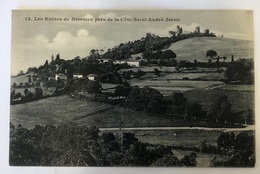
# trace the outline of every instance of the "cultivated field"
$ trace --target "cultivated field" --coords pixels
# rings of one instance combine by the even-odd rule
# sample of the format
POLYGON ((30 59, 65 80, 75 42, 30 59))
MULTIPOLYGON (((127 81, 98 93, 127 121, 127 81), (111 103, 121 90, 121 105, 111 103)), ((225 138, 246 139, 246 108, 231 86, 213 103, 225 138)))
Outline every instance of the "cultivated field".
POLYGON ((172 74, 167 74, 161 77, 154 78, 154 79, 163 80, 183 80, 183 78, 188 78, 190 80, 194 79, 205 80, 211 80, 218 81, 224 79, 224 75, 219 73, 170 73, 172 74))
POLYGON ((231 55, 234 55, 234 59, 243 58, 253 58, 254 56, 254 45, 253 41, 241 40, 222 38, 216 37, 218 38, 210 37, 199 37, 197 38, 193 38, 180 41, 172 44, 168 49, 171 50, 176 53, 178 61, 182 61, 187 60, 193 62, 195 58, 198 61, 203 62, 207 62, 209 58, 206 58, 206 53, 207 51, 212 49, 216 51, 220 57, 226 56, 227 58, 227 62, 231 62, 231 55))
POLYGON ((14 83, 18 84, 17 85, 21 83, 22 82, 23 83, 28 82, 28 77, 26 76, 32 75, 30 76, 35 75, 33 73, 30 73, 26 74, 18 76, 11 78, 11 85, 14 83))
MULTIPOLYGON (((168 49, 171 50, 176 53, 177 57, 176 58, 177 61, 188 61, 192 62, 196 59, 198 61, 203 62, 207 62, 209 58, 206 58, 206 53, 207 51, 212 49, 216 51, 220 57, 226 56, 227 58, 227 62, 231 62, 231 55, 234 55, 234 59, 243 58, 253 58, 254 56, 254 45, 253 41, 241 40, 225 38, 215 37, 198 37, 196 38, 192 38, 183 40, 172 44, 168 49)), ((132 56, 133 60, 134 59, 138 57, 141 57, 141 53, 133 55, 132 56)))
MULTIPOLYGON (((80 100, 64 95, 65 96, 53 97, 49 98, 22 104, 15 105, 11 105, 10 114, 10 121, 15 125, 21 124, 23 126, 27 128, 32 128, 36 125, 45 125, 50 124, 57 125, 62 123, 73 122, 77 122, 83 125, 89 126, 104 127, 119 127, 120 119, 123 119, 123 127, 135 127, 174 126, 189 126, 192 124, 196 125, 196 123, 185 121, 187 120, 178 120, 164 116, 152 115, 147 115, 143 112, 139 112, 107 104, 80 100)), ((203 123, 205 126, 207 125, 203 123)))
POLYGON ((223 84, 223 82, 217 81, 200 81, 182 80, 173 80, 159 79, 157 80, 148 80, 134 81, 130 81, 131 85, 137 85, 140 87, 148 86, 149 87, 154 88, 158 90, 165 96, 166 96, 172 93, 173 92, 180 92, 197 89, 203 89, 213 87, 213 86, 217 86, 223 84))

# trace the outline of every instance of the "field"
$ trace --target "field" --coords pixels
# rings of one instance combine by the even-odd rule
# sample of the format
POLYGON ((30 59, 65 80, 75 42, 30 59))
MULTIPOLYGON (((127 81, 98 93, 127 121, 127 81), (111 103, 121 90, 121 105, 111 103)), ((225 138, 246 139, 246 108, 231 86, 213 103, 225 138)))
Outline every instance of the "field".
POLYGON ((158 89, 163 94, 165 94, 165 92, 184 91, 196 89, 202 89, 209 88, 213 86, 217 86, 223 84, 223 82, 217 81, 199 81, 181 80, 155 80, 151 81, 145 80, 143 81, 137 82, 133 84, 134 83, 130 83, 133 85, 137 85, 140 87, 148 86, 152 88, 158 89), (168 91, 165 91, 166 90, 168 91))
POLYGON ((33 128, 36 124, 43 125, 51 124, 56 125, 68 122, 76 122, 86 126, 107 127, 119 127, 120 119, 123 119, 123 127, 139 127, 170 126, 189 126, 193 123, 181 120, 176 120, 172 118, 168 118, 164 116, 152 115, 147 115, 143 112, 139 112, 107 104, 92 102, 85 101, 72 98, 66 95, 65 96, 53 97, 32 102, 21 104, 15 105, 11 105, 10 114, 10 121, 15 125, 21 124, 23 126, 27 128, 33 128))
POLYGON ((205 80, 209 80, 218 81, 224 79, 224 75, 219 73, 170 73, 172 74, 167 74, 161 77, 154 78, 154 79, 163 80, 183 80, 183 78, 188 78, 189 80, 196 79, 205 80))
MULTIPOLYGON (((234 55, 234 60, 237 60, 239 58, 253 58, 254 56, 254 45, 253 41, 241 40, 225 38, 215 37, 198 37, 196 38, 192 38, 183 40, 172 44, 168 49, 171 50, 176 53, 177 57, 176 58, 177 61, 188 61, 192 62, 196 59, 197 61, 204 62, 208 62, 208 58, 206 58, 206 53, 207 51, 212 49, 216 51, 220 57, 226 56, 227 58, 227 62, 231 62, 231 55, 234 55)), ((141 57, 141 53, 133 55, 132 56, 133 60, 134 59, 138 57, 141 57)))
POLYGON ((164 67, 154 66, 142 66, 144 67, 139 67, 127 68, 119 70, 120 74, 121 73, 124 71, 129 71, 131 70, 135 72, 138 70, 141 70, 148 73, 154 72, 155 67, 156 68, 161 71, 164 72, 172 73, 176 71, 175 68, 176 67, 168 67, 162 66, 164 67))
POLYGON ((196 90, 185 91, 184 94, 186 98, 187 96, 188 101, 193 102, 197 101, 198 102, 203 105, 206 110, 213 101, 215 99, 220 96, 225 95, 227 96, 232 105, 232 109, 235 111, 240 111, 245 110, 249 108, 254 108, 254 93, 249 91, 250 92, 245 91, 229 90, 201 90, 198 89, 196 90))
MULTIPOLYGON (((21 83, 21 82, 24 83, 28 82, 28 77, 26 76, 32 75, 30 76, 34 75, 33 73, 29 73, 24 75, 13 77, 11 79, 11 86, 14 83, 18 84, 17 85, 21 83)), ((45 95, 50 95, 54 92, 55 88, 56 87, 42 87, 43 93, 45 95)), ((15 91, 16 93, 20 93, 19 92, 23 95, 24 95, 24 89, 26 88, 16 88, 15 91)), ((27 88, 27 89, 33 93, 35 93, 35 89, 36 85, 35 87, 31 87, 27 88)))
POLYGON ((11 84, 16 83, 17 85, 21 83, 22 82, 23 83, 28 82, 28 77, 26 76, 32 75, 30 76, 35 75, 33 73, 29 73, 27 74, 26 74, 14 77, 11 78, 11 84))
POLYGON ((198 61, 203 62, 207 62, 209 58, 206 58, 206 52, 211 49, 215 50, 218 54, 221 57, 226 56, 227 58, 227 62, 231 62, 231 55, 234 55, 234 59, 243 58, 253 58, 254 56, 254 45, 253 41, 240 40, 224 38, 204 37, 197 37, 199 38, 194 38, 188 39, 174 43, 167 49, 171 50, 176 53, 178 61, 182 61, 187 60, 193 62, 195 58, 198 61))

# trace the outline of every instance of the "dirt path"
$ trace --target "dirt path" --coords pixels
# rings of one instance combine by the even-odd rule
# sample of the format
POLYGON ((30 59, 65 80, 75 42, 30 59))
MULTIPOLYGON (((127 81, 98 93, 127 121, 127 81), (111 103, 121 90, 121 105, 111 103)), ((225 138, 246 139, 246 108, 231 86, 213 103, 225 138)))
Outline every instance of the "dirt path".
MULTIPOLYGON (((127 131, 136 130, 199 130, 216 131, 230 132, 239 131, 244 131, 255 130, 255 125, 248 125, 247 127, 243 128, 216 128, 198 127, 137 127, 123 128, 121 129, 127 131)), ((101 132, 102 131, 119 131, 120 128, 99 128, 101 132)))

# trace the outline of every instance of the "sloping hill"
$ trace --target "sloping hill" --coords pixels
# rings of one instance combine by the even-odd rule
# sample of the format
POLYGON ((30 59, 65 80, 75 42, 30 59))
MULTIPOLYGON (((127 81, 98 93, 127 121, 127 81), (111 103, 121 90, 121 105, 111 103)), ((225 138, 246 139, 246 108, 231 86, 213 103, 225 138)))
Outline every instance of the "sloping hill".
POLYGON ((11 85, 14 83, 18 84, 17 85, 21 83, 21 82, 24 83, 28 82, 28 76, 31 75, 31 76, 35 74, 31 73, 27 73, 29 74, 26 74, 14 77, 11 78, 11 85))
POLYGON ((210 59, 205 57, 207 51, 211 49, 215 50, 218 54, 220 57, 224 56, 228 57, 226 61, 230 61, 231 59, 231 55, 234 55, 234 59, 243 58, 254 58, 254 45, 253 41, 241 40, 231 39, 227 38, 205 37, 200 37, 196 38, 193 38, 180 41, 172 44, 168 49, 171 50, 177 54, 177 60, 180 61, 184 60, 193 61, 195 59, 201 62, 209 61, 207 60, 210 59))

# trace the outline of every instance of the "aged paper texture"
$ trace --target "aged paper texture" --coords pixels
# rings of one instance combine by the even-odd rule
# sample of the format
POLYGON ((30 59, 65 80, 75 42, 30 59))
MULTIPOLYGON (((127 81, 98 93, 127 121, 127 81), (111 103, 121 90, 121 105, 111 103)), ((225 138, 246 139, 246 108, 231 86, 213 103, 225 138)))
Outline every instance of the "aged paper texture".
POLYGON ((14 166, 83 166, 186 167, 255 167, 255 131, 254 42, 253 11, 249 10, 104 10, 12 10, 12 17, 10 107, 10 132, 9 165, 14 166))

